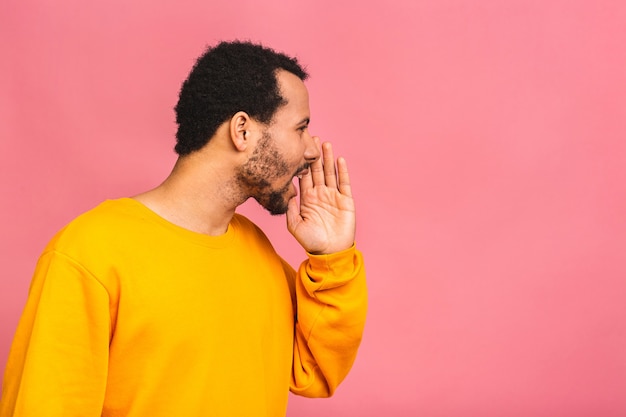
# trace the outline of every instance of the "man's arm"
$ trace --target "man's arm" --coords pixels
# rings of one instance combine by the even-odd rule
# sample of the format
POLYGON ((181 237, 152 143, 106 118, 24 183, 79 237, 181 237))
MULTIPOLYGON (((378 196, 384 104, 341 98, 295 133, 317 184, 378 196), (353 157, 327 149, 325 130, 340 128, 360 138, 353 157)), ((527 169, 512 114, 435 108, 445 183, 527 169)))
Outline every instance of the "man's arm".
POLYGON ((34 416, 43 417, 100 416, 105 395, 110 331, 109 299, 107 291, 88 271, 65 255, 51 251, 42 255, 35 272, 28 299, 14 339, 6 369, 0 406, 0 417, 21 417, 34 416))
POLYGON ((310 397, 327 397, 332 395, 337 387, 348 373, 355 359, 361 340, 364 327, 367 308, 367 293, 362 255, 354 246, 343 251, 329 255, 309 255, 309 259, 302 264, 296 277, 296 288, 297 310, 294 349, 294 358, 291 385, 291 391, 299 395, 310 397))
POLYGON ((300 206, 293 198, 290 202, 287 217, 288 229, 309 254, 309 259, 301 265, 296 280, 296 294, 297 312, 294 351, 294 359, 291 389, 296 394, 313 397, 326 397, 332 395, 336 387, 345 377, 353 364, 363 332, 367 307, 367 294, 362 256, 354 247, 356 217, 347 165, 343 158, 339 158, 336 165, 330 143, 323 143, 322 148, 322 158, 313 163, 309 172, 300 179, 300 206))

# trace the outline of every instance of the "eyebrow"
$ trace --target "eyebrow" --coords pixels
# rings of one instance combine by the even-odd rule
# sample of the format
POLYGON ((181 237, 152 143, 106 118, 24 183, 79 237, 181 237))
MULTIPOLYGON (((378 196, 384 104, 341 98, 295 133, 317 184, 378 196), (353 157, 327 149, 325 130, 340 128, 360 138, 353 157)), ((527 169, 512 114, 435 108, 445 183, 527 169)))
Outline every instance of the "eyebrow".
POLYGON ((308 117, 301 120, 301 121, 297 123, 298 126, 304 124, 309 125, 310 121, 310 117, 309 119, 308 117))

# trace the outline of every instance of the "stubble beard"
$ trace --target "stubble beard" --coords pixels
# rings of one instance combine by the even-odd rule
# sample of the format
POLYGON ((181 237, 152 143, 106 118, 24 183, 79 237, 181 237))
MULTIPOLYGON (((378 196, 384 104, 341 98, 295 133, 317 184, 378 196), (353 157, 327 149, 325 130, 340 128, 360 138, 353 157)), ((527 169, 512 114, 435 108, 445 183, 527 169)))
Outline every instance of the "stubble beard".
POLYGON ((289 179, 285 186, 278 190, 273 189, 271 180, 277 178, 284 177, 290 173, 288 164, 280 154, 275 146, 271 137, 266 131, 263 135, 249 160, 238 170, 236 177, 237 182, 242 190, 247 190, 247 196, 253 198, 272 215, 281 215, 287 213, 289 200, 286 196, 290 189, 292 183, 292 179, 295 174, 305 167, 300 167, 289 179))

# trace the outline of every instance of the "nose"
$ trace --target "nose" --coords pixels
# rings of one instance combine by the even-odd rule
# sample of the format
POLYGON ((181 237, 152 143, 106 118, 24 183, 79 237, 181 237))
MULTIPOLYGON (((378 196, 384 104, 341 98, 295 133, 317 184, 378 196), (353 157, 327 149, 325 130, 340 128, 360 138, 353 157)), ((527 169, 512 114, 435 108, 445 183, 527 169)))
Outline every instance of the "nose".
POLYGON ((312 163, 319 159, 321 154, 320 149, 320 141, 319 137, 307 135, 308 137, 306 140, 306 147, 304 153, 304 157, 307 163, 312 163))

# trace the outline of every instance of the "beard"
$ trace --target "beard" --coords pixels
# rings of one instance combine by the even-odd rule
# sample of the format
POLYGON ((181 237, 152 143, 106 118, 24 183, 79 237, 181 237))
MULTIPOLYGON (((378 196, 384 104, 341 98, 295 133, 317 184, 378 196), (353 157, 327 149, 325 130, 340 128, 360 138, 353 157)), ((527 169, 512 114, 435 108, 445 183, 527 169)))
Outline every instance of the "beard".
POLYGON ((272 215, 281 215, 286 213, 288 209, 288 204, 289 200, 285 196, 289 188, 289 184, 281 191, 272 191, 268 194, 262 199, 257 198, 259 197, 254 197, 257 201, 263 207, 272 215))
POLYGON ((305 164, 294 171, 290 171, 288 162, 282 157, 269 134, 265 131, 252 155, 246 163, 239 168, 236 177, 237 182, 242 190, 247 190, 248 196, 253 198, 272 215, 281 215, 287 212, 289 199, 288 194, 292 185, 293 177, 302 170, 308 168, 309 164, 305 164), (278 179, 288 176, 288 182, 277 189, 271 184, 278 179))

